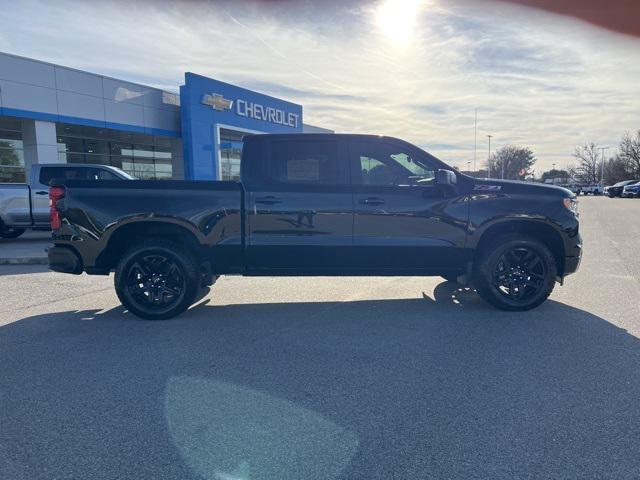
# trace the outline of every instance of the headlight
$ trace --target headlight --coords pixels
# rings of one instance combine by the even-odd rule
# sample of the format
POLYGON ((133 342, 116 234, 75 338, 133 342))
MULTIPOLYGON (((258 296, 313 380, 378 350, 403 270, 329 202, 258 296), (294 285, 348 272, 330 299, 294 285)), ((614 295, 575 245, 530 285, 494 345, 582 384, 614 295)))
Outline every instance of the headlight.
POLYGON ((564 206, 573 213, 577 216, 578 216, 578 201, 574 198, 564 198, 563 201, 564 206))

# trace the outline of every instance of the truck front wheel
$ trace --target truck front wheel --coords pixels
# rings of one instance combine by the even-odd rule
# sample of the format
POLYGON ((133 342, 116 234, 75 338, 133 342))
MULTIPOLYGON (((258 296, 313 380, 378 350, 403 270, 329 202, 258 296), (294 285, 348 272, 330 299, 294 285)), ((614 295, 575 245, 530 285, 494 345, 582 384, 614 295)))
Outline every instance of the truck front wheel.
POLYGON ((532 309, 544 302, 551 293, 554 287, 557 269, 555 258, 547 246, 530 236, 519 234, 510 234, 499 238, 482 248, 478 253, 478 257, 474 270, 474 285, 479 295, 487 302, 502 310, 519 311, 532 309))
POLYGON ((152 320, 168 319, 177 316, 188 308, 195 300, 200 288, 201 275, 195 258, 189 251, 172 242, 159 240, 147 240, 136 245, 126 252, 117 267, 114 280, 116 293, 122 304, 132 313, 141 318, 152 320))

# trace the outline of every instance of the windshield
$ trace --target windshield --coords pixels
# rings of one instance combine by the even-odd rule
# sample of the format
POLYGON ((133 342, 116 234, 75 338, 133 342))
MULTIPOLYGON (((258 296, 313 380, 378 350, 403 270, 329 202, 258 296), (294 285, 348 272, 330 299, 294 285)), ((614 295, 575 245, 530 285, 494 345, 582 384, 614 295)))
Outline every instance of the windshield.
POLYGON ((114 168, 118 173, 120 175, 125 179, 130 180, 137 180, 137 177, 135 177, 124 171, 119 169, 116 169, 114 168))

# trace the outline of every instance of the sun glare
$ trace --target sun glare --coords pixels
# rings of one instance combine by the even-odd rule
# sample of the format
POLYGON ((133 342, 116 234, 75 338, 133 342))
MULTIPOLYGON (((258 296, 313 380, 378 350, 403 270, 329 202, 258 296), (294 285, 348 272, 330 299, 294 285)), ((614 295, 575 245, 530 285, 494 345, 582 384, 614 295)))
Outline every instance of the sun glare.
POLYGON ((413 39, 416 21, 422 2, 421 0, 385 0, 376 8, 375 15, 376 22, 382 33, 392 42, 400 45, 409 43, 413 39))

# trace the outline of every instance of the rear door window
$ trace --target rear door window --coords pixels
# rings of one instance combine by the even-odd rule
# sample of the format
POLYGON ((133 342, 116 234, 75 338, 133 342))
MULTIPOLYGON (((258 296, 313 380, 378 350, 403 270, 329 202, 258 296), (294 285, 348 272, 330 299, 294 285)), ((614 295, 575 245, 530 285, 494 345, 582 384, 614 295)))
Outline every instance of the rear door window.
POLYGON ((337 142, 331 141, 276 141, 271 144, 271 152, 263 167, 263 174, 269 180, 285 184, 329 186, 348 183, 347 174, 348 170, 346 165, 340 161, 339 146, 337 142))
POLYGON ((41 167, 39 180, 41 184, 48 185, 52 179, 67 180, 119 180, 119 177, 107 170, 98 168, 65 166, 63 167, 41 167))
POLYGON ((41 167, 40 174, 40 183, 44 185, 49 185, 49 183, 52 179, 69 180, 83 180, 87 179, 87 168, 79 167, 68 167, 41 167))

